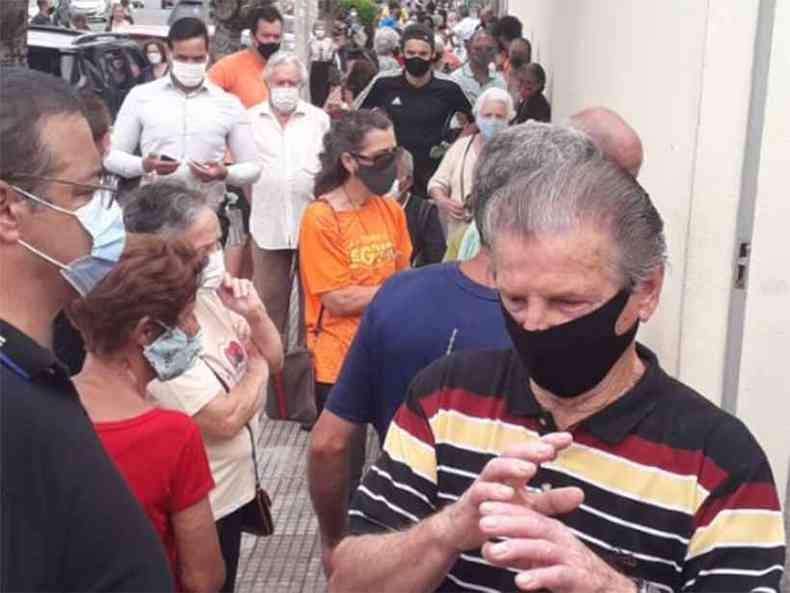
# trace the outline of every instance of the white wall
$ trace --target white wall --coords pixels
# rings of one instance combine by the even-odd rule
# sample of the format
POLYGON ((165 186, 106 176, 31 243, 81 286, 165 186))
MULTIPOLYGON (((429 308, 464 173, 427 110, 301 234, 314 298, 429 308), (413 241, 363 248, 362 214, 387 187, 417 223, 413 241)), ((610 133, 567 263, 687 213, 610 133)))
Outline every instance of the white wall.
POLYGON ((777 0, 766 108, 755 217, 755 224, 748 293, 737 412, 754 431, 774 462, 773 467, 778 483, 787 483, 790 458, 790 381, 787 374, 790 346, 790 239, 787 232, 790 227, 790 193, 787 188, 790 171, 790 18, 790 1, 777 0))
POLYGON ((670 266, 660 308, 656 316, 641 332, 641 338, 657 350, 665 367, 671 373, 677 373, 680 348, 680 324, 686 248, 702 81, 703 52, 706 38, 706 2, 687 2, 683 0, 667 0, 660 2, 631 2, 627 0, 530 0, 511 3, 511 10, 523 19, 534 44, 534 58, 546 68, 551 79, 550 92, 555 121, 561 121, 580 109, 596 105, 604 105, 617 111, 639 131, 645 147, 645 160, 640 179, 652 196, 665 219, 670 252, 670 266), (662 35, 660 43, 645 43, 656 36, 656 31, 673 31, 671 44, 662 35))
MULTIPOLYGON (((751 93, 753 59, 759 0, 651 0, 643 3, 630 0, 510 0, 510 11, 524 21, 526 34, 533 43, 533 59, 545 66, 549 79, 548 90, 556 123, 582 108, 601 104, 620 113, 641 135, 645 149, 645 164, 639 177, 664 217, 669 247, 670 265, 658 313, 640 332, 640 339, 656 350, 665 368, 718 404, 722 396, 736 233, 751 93)), ((759 372, 747 369, 749 359, 760 360, 766 347, 781 352, 771 340, 776 338, 776 316, 788 310, 790 266, 785 262, 779 285, 776 278, 768 278, 764 296, 749 295, 749 302, 773 295, 770 306, 750 305, 750 319, 757 323, 757 309, 764 315, 764 334, 746 343, 739 412, 770 451, 774 466, 781 477, 786 469, 788 445, 777 441, 790 441, 790 395, 784 387, 784 423, 776 413, 763 417, 754 411, 760 407, 752 393, 772 391, 759 372), (777 303, 784 298, 784 310, 777 303)), ((778 238, 772 241, 774 259, 790 252, 778 238)), ((780 226, 790 219, 768 209, 764 215, 780 226)), ((790 163, 786 146, 774 148, 774 158, 790 163)), ((790 70, 785 66, 782 74, 775 74, 786 86, 790 70)), ((790 53, 786 45, 777 49, 786 58, 790 53)), ((775 128, 787 130, 787 115, 782 126, 774 121, 775 128)), ((752 272, 752 292, 760 275, 752 272)), ((785 13, 790 2, 778 0, 785 13)), ((783 20, 785 39, 790 32, 783 20)), ((762 231, 755 227, 755 242, 762 231)), ((789 105, 785 87, 784 106, 789 105)))

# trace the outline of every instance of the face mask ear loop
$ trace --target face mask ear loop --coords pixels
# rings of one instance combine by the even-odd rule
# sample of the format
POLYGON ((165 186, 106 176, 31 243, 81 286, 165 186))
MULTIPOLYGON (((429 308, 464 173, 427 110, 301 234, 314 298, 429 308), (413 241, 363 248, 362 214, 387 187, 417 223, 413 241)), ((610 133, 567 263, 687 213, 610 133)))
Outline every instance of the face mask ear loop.
POLYGON ((66 270, 70 268, 69 267, 34 247, 25 241, 18 239, 17 243, 21 245, 34 254, 62 270, 66 270))

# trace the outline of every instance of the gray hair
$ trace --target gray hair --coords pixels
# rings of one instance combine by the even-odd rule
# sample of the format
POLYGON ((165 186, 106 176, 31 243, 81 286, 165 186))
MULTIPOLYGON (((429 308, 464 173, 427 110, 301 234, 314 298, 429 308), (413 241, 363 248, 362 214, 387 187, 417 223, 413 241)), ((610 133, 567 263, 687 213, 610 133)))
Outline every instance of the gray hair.
POLYGON ((187 187, 181 182, 160 180, 153 183, 141 186, 128 195, 123 211, 125 229, 131 233, 143 233, 170 236, 180 234, 188 229, 205 209, 211 209, 206 195, 187 187))
POLYGON ((476 165, 470 205, 472 207, 483 244, 488 246, 483 223, 484 210, 488 202, 500 189, 513 183, 521 176, 529 175, 542 168, 555 168, 567 160, 580 160, 599 151, 597 147, 586 134, 573 128, 556 126, 551 124, 530 121, 524 124, 508 128, 500 132, 485 144, 476 165))
POLYGON ((490 192, 476 212, 476 216, 481 235, 491 243, 504 234, 524 236, 561 234, 588 225, 606 232, 615 246, 617 260, 609 263, 625 285, 631 287, 646 279, 666 258, 666 244, 661 217, 646 192, 633 177, 606 158, 584 133, 545 124, 529 124, 514 133, 503 132, 487 144, 476 171, 476 182, 492 170, 499 172, 499 186, 477 188, 478 193, 490 192), (514 145, 514 139, 524 135, 523 128, 545 126, 541 132, 544 142, 534 140, 522 149, 514 145), (508 169, 521 172, 506 178, 503 173, 508 169), (535 150, 544 151, 548 156, 538 156, 535 150))
POLYGON ((405 169, 409 176, 413 176, 414 170, 414 158, 411 152, 401 147, 401 160, 400 162, 405 169))
POLYGON ((292 52, 281 50, 272 55, 267 62, 263 72, 263 78, 266 83, 269 83, 275 68, 279 66, 288 65, 293 65, 298 69, 300 78, 300 84, 305 84, 308 79, 308 73, 306 67, 298 56, 292 52))
POLYGON ((400 35, 394 29, 387 27, 377 29, 374 38, 374 49, 377 55, 383 56, 387 55, 391 55, 400 47, 400 35))
POLYGON ((506 90, 496 87, 491 87, 482 93, 475 102, 473 109, 473 114, 477 119, 485 104, 490 101, 501 102, 506 106, 507 115, 506 118, 509 123, 516 115, 512 96, 506 90))

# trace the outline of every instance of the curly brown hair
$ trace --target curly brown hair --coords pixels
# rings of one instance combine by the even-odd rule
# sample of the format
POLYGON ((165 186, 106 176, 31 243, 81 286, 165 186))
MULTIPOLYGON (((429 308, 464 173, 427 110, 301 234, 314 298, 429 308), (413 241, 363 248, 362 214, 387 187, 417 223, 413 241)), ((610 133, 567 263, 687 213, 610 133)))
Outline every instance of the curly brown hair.
POLYGON ((140 320, 146 317, 157 320, 170 327, 175 326, 182 312, 194 301, 206 259, 200 256, 190 247, 182 243, 165 241, 151 236, 142 237, 138 236, 128 245, 118 263, 108 275, 84 298, 76 299, 65 310, 72 322, 81 332, 88 352, 100 355, 110 355, 121 349, 126 343, 140 320))

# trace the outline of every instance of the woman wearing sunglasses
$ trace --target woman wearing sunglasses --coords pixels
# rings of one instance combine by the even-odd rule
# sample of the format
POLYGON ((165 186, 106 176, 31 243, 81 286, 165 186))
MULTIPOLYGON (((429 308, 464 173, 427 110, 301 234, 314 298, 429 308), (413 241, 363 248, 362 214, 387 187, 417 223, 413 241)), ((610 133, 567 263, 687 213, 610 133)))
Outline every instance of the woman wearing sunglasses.
POLYGON ((334 122, 324 138, 320 172, 316 178, 315 194, 317 199, 305 211, 301 226, 299 245, 300 273, 305 295, 305 316, 308 346, 314 354, 318 403, 321 408, 337 377, 366 307, 386 279, 409 264, 412 248, 403 209, 393 200, 385 197, 395 181, 400 154, 391 122, 383 112, 367 110, 351 111, 334 122))

